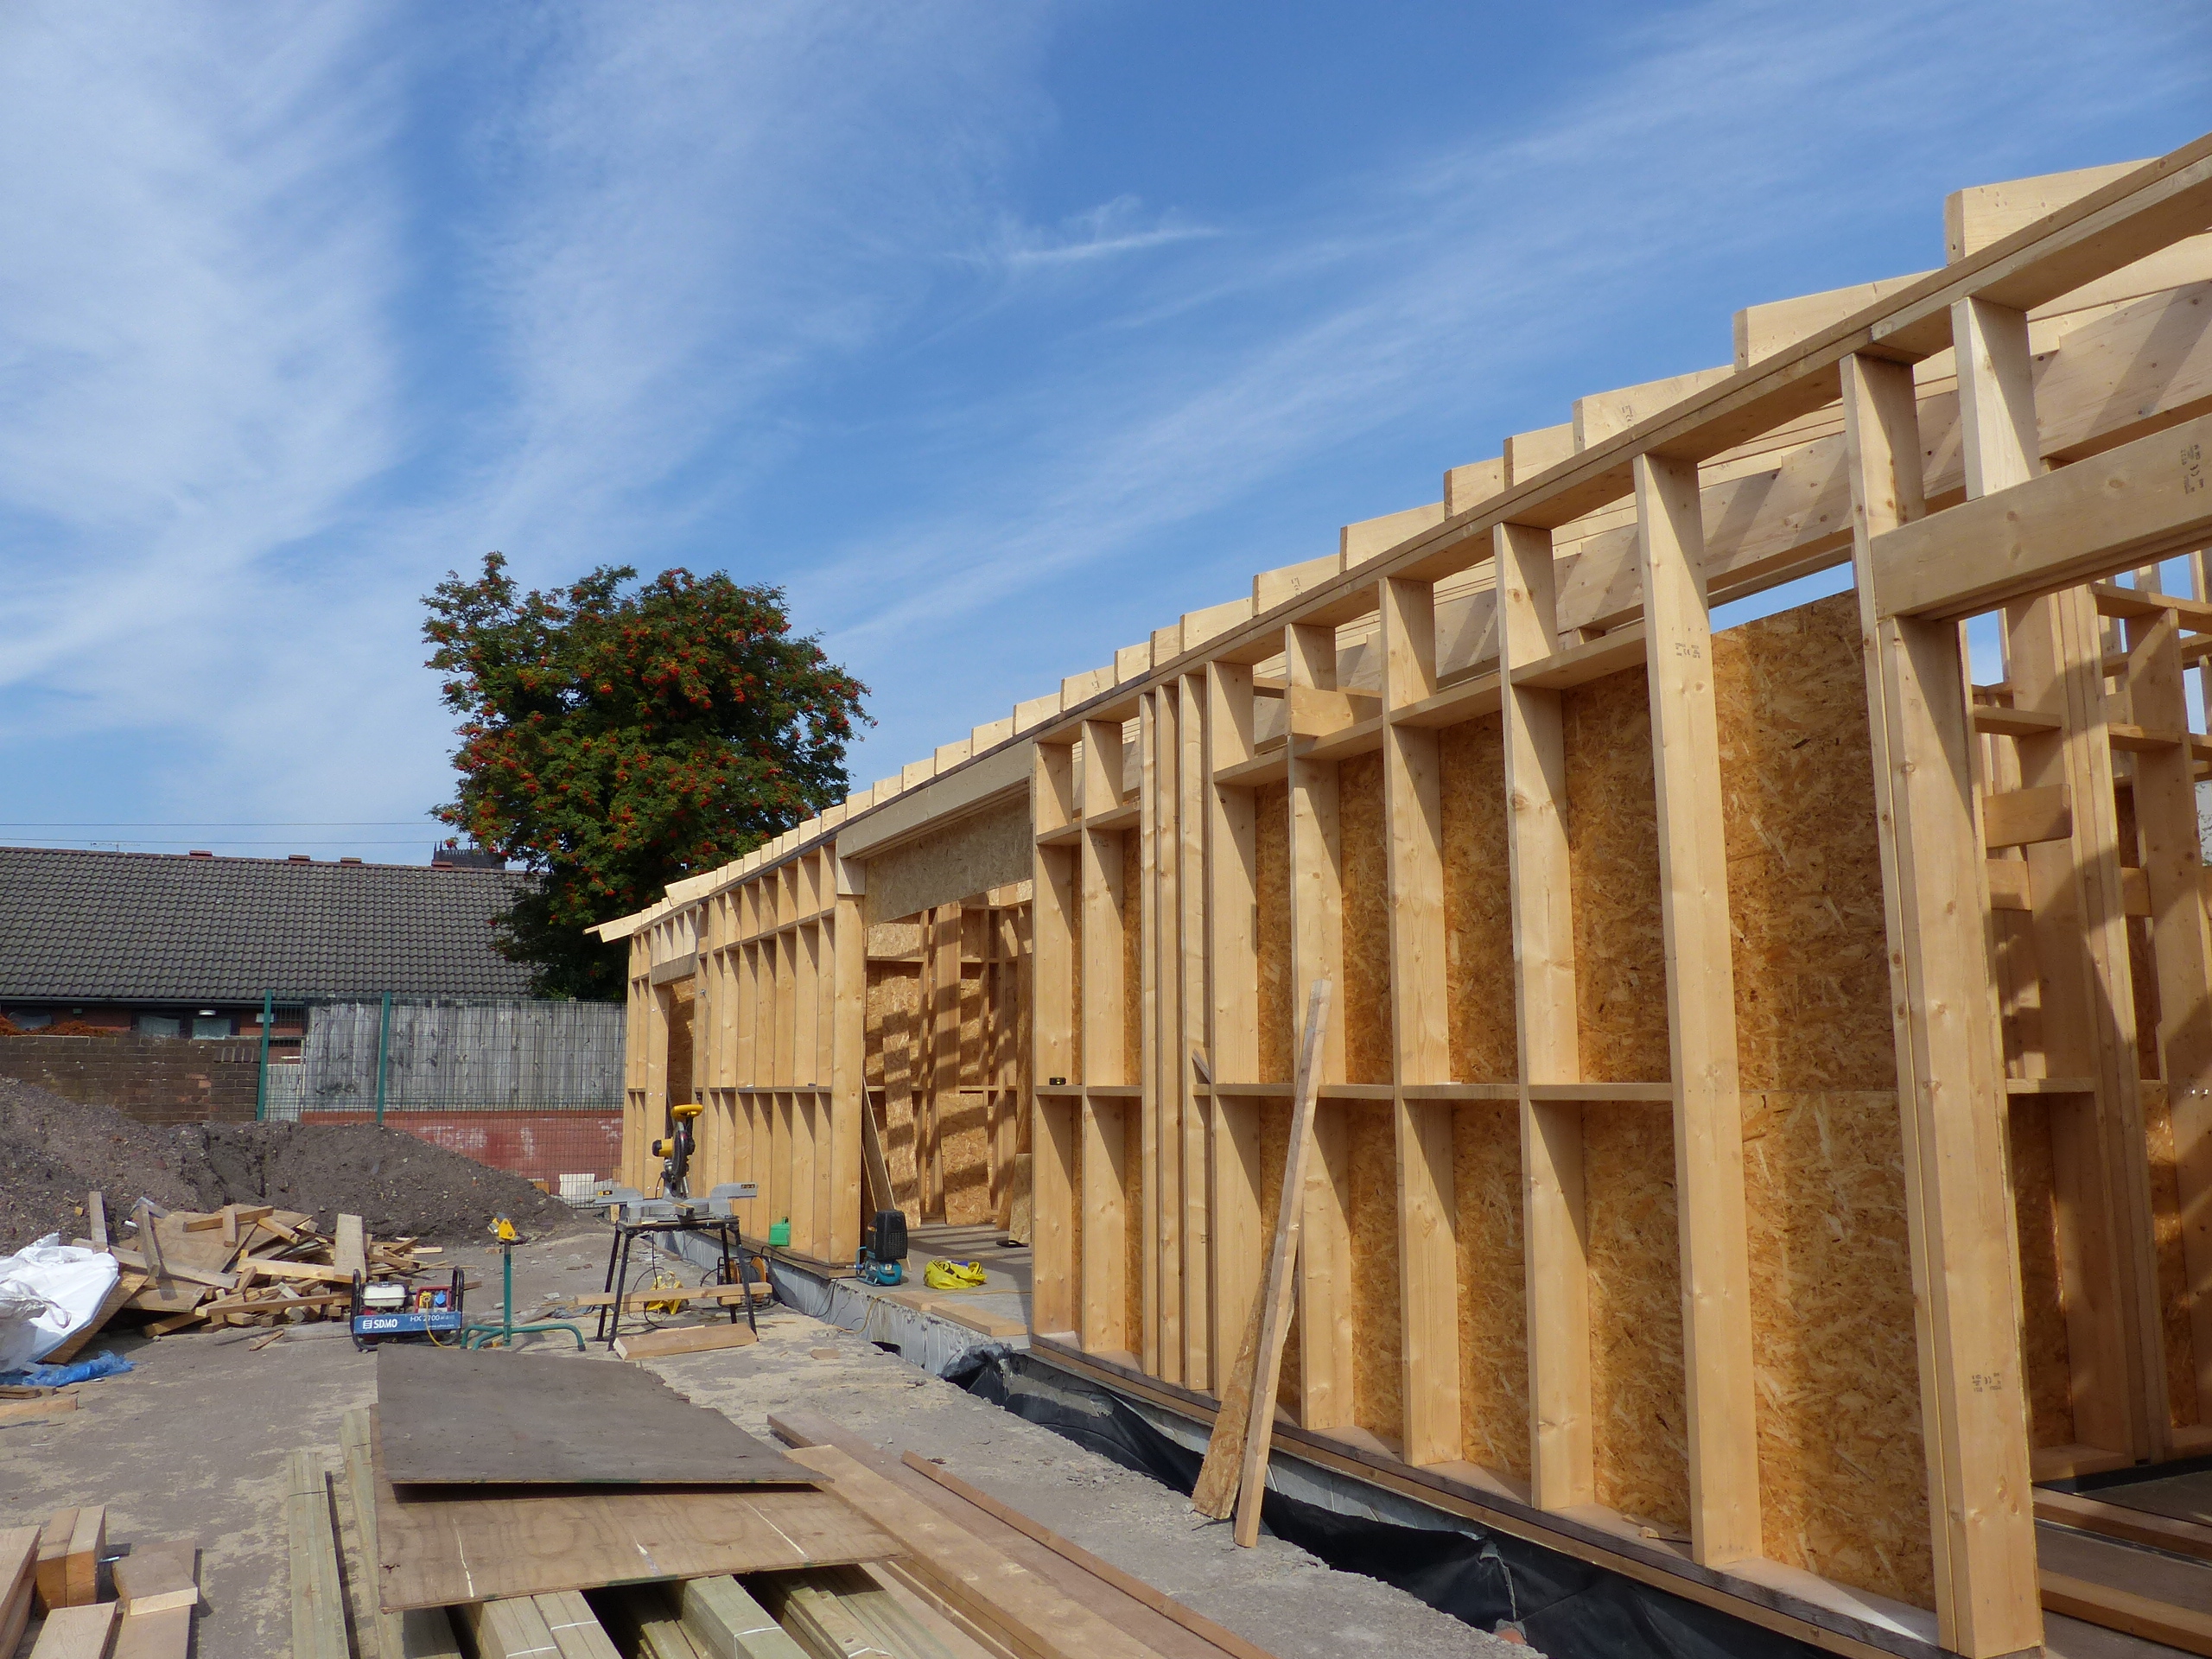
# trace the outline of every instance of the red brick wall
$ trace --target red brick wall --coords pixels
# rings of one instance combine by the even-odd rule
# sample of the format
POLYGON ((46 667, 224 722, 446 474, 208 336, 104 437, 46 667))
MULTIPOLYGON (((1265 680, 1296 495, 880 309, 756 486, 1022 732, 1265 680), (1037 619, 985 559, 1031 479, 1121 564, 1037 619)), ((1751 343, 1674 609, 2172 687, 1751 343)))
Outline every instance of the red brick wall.
POLYGON ((35 1035, 0 1038, 0 1076, 31 1083, 71 1100, 113 1106, 136 1120, 157 1125, 213 1121, 240 1122, 254 1118, 258 1082, 258 1043, 255 1040, 201 1040, 134 1036, 77 1037, 35 1035))

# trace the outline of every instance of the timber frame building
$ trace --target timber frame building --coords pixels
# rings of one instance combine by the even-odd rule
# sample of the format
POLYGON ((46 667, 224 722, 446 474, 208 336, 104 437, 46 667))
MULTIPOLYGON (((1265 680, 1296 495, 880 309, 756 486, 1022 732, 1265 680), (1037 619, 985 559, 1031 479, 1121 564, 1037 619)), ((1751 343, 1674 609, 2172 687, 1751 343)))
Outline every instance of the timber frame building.
POLYGON ((1034 1353, 1203 1421, 1262 1274, 1285 1153, 1294 1014, 1317 977, 1338 985, 1308 1178, 1278 1447, 1842 1654, 2005 1656, 2042 1642, 2032 1482, 2212 1452, 2212 971, 2196 797, 2209 746, 2189 671, 2212 655, 2212 137, 2155 161, 1961 191, 1948 201, 1942 269, 1739 312, 1733 365, 1580 399, 1572 418, 1445 474, 1444 500, 1343 530, 1337 555, 1257 576, 1251 597, 1198 612, 603 933, 632 951, 627 1179, 643 1184, 666 1105, 698 1098, 708 1174, 756 1179, 801 1255, 849 1267, 863 1216, 864 1113, 879 1127, 892 1194, 917 1217, 983 1218, 1024 1179, 1034 1202, 1034 1353), (1715 605, 1846 566, 1850 590, 1715 632, 1715 605), (1968 619, 1993 619, 2002 677, 1975 684, 1963 642, 1968 619))

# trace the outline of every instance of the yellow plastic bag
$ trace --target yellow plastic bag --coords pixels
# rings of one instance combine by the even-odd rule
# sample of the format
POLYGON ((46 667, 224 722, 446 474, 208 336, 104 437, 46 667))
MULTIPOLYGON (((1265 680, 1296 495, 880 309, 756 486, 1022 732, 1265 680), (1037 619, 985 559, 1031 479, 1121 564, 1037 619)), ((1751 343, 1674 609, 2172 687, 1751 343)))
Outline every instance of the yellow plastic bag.
POLYGON ((925 1282, 929 1288, 949 1291, 969 1290, 982 1287, 986 1281, 987 1274, 979 1262, 956 1262, 943 1259, 930 1261, 925 1270, 925 1282))

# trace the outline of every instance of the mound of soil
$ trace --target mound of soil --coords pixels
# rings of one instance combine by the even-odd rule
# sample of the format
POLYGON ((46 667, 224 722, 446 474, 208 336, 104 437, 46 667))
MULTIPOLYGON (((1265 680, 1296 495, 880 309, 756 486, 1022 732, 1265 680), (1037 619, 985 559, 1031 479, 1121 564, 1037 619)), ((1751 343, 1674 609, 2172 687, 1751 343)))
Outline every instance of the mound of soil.
POLYGON ((517 1177, 391 1129, 368 1125, 269 1123, 191 1125, 170 1129, 142 1124, 111 1107, 75 1103, 30 1084, 0 1078, 0 1255, 54 1230, 67 1239, 84 1234, 81 1207, 89 1189, 103 1192, 111 1217, 120 1217, 141 1195, 168 1207, 209 1211, 228 1203, 267 1203, 314 1215, 319 1229, 328 1232, 340 1211, 359 1215, 372 1236, 411 1236, 435 1243, 481 1243, 492 1216, 505 1214, 527 1233, 541 1236, 574 1219, 569 1207, 517 1177))
POLYGON ((434 1243, 484 1243, 492 1217, 505 1214, 528 1235, 539 1236, 572 1218, 569 1207, 521 1179, 395 1129, 368 1124, 311 1124, 275 1122, 195 1125, 178 1132, 179 1140, 196 1142, 194 1155, 205 1162, 221 1196, 203 1205, 264 1203, 314 1215, 317 1230, 330 1233, 340 1211, 359 1215, 372 1236, 412 1236, 434 1243))

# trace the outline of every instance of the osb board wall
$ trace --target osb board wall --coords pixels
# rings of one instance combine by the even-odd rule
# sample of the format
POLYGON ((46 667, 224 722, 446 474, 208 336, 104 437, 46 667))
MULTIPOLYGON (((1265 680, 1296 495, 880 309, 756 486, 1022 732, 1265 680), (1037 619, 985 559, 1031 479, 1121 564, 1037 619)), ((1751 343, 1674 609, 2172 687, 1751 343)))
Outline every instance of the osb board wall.
POLYGON ((1471 1103, 1453 1109, 1453 1165, 1461 1421, 1467 1459, 1526 1479, 1529 1473, 1527 1344, 1518 1107, 1507 1103, 1471 1103))
POLYGON ((1583 1081, 1597 1082, 1664 1082, 1669 1065, 1662 915, 1660 899, 1656 799, 1645 677, 1639 668, 1596 680, 1562 695, 1568 841, 1583 1081))
MULTIPOLYGON (((1267 1099, 1259 1102, 1261 1192, 1261 1236, 1263 1253, 1270 1249, 1281 1213, 1281 1188, 1287 1165, 1292 1104, 1286 1100, 1267 1099)), ((1279 1406, 1296 1419, 1302 1402, 1302 1340, 1297 1300, 1294 1298, 1281 1367, 1278 1391, 1279 1406)), ((1266 1266, 1263 1254, 1260 1277, 1263 1283, 1266 1266)))
POLYGON ((2188 1301, 2189 1281, 2183 1250, 2176 1155, 2167 1089, 2163 1082, 2145 1081, 2140 1090, 2145 1126, 2164 1347, 2168 1400, 2175 1426, 2195 1425, 2202 1421, 2195 1386, 2195 1359, 2188 1301))
POLYGON ((1518 1068, 1511 945, 1512 933, 1501 724, 1492 717, 1446 728, 1440 734, 1442 835, 1446 933, 1446 988, 1452 1078, 1464 1083, 1510 1083, 1517 1080, 1518 1068))
POLYGON ((668 983, 661 992, 668 998, 666 1014, 666 1051, 665 1071, 668 1104, 671 1106, 696 1100, 694 1027, 696 1007, 696 978, 689 976, 668 983))
POLYGON ((1933 1593, 1901 1135, 1894 1090, 1859 1093, 1747 1092, 1744 1098, 1745 1158, 1764 1536, 1773 1560, 1926 1607, 1933 1593))
MULTIPOLYGON (((960 993, 961 1027, 960 1090, 956 1095, 939 1094, 937 1103, 936 1147, 940 1161, 944 1220, 955 1225, 978 1224, 992 1217, 988 1097, 984 1091, 992 1080, 985 1077, 982 1059, 986 1051, 987 1004, 979 969, 971 966, 964 974, 960 993)), ((982 912, 971 912, 975 919, 981 919, 982 912)))
POLYGON ((1745 1089, 1890 1090, 1897 1082, 1872 760, 1855 595, 1845 593, 1725 631, 1713 641, 1741 1075, 1745 1089))
POLYGON ((1596 1501, 1630 1516, 1665 1528, 1686 1529, 1688 1518, 1685 1396, 1672 1127, 1664 1106, 1607 1103, 1582 1107, 1596 1501))
POLYGON ((915 1095, 918 1082, 915 1071, 917 1022, 920 1014, 920 975, 918 968, 885 963, 869 965, 867 1044, 872 1077, 880 1077, 885 1090, 879 1122, 887 1165, 899 1206, 918 1220, 921 1215, 915 1095))
POLYGON ((1255 878, 1259 1072, 1257 1082, 1287 1083, 1294 1080, 1294 1027, 1290 980, 1290 903, 1288 856, 1288 798, 1287 783, 1274 783, 1255 790, 1255 878))
POLYGON ((1133 831, 1121 835, 1122 874, 1122 899, 1124 1067, 1121 1081, 1132 1084, 1142 1081, 1142 1016, 1144 887, 1141 857, 1141 836, 1133 831))
POLYGON ((1357 1084, 1389 1084, 1393 1079, 1389 927, 1389 902, 1382 756, 1377 753, 1345 760, 1338 768, 1339 821, 1342 867, 1343 1005, 1346 1081, 1357 1084))
POLYGON ((872 921, 908 917, 930 906, 955 902, 990 889, 1028 880, 1033 874, 1035 848, 1029 800, 1025 793, 913 842, 888 850, 866 860, 865 915, 872 921))
POLYGON ((2018 1096, 2010 1101, 2008 1147, 2023 1296, 2023 1368, 2029 1386, 2031 1442, 2035 1446, 2065 1446, 2076 1440, 2070 1401, 2070 1363, 2069 1337, 2061 1302, 2056 1176, 2048 1101, 2043 1096, 2018 1096))
POLYGON ((1395 1109, 1389 1102, 1344 1102, 1326 1109, 1344 1111, 1350 1143, 1354 1416, 1357 1426, 1389 1441, 1403 1442, 1402 1369, 1403 1344, 1401 1315, 1395 1109))

